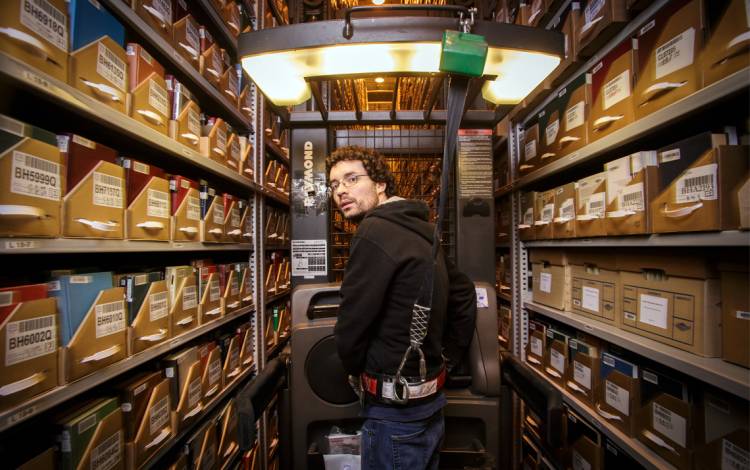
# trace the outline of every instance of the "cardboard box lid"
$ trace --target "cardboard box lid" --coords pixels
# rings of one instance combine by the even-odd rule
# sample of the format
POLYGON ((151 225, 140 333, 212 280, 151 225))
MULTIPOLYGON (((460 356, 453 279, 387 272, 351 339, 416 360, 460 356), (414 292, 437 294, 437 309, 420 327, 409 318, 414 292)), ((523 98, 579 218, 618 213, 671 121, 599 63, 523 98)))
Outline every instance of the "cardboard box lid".
POLYGON ((126 52, 128 57, 129 79, 129 92, 132 92, 153 74, 154 74, 164 79, 164 67, 156 61, 142 46, 136 43, 128 43, 126 52))
POLYGON ((70 14, 70 29, 71 53, 95 41, 104 36, 108 36, 119 45, 124 48, 125 44, 125 28, 105 7, 96 2, 92 2, 89 0, 70 0, 69 10, 70 14))
POLYGON ((117 160, 117 153, 114 149, 87 139, 75 134, 62 134, 57 137, 58 145, 66 167, 66 194, 71 190, 77 186, 80 181, 84 179, 101 161, 109 162, 115 164, 117 160))

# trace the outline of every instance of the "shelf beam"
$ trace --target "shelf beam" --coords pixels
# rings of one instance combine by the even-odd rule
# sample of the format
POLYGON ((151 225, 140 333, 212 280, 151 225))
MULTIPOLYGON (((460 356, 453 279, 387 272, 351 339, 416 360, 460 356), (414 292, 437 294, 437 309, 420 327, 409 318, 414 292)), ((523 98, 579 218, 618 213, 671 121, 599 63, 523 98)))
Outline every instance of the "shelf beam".
POLYGON ((250 243, 230 243, 172 242, 125 240, 88 239, 78 239, 58 238, 54 239, 32 238, 0 238, 0 254, 44 254, 67 253, 121 253, 156 252, 198 252, 221 251, 252 251, 254 246, 250 243))
POLYGON ((595 238, 548 240, 528 241, 524 243, 527 248, 540 248, 544 247, 565 248, 592 247, 676 247, 684 246, 693 247, 735 247, 750 246, 750 232, 733 230, 731 231, 660 234, 624 236, 614 236, 595 238))

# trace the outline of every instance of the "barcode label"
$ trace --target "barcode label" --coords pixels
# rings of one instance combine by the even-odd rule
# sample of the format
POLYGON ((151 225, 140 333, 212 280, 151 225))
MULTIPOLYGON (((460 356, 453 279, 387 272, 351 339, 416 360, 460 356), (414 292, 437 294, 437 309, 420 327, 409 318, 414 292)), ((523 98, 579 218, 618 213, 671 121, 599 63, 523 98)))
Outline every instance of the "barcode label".
POLYGON ((188 45, 196 51, 196 53, 200 51, 200 40, 198 31, 193 22, 187 19, 186 24, 186 38, 188 45))
POLYGON ((559 212, 559 216, 564 219, 573 219, 575 216, 575 203, 573 198, 568 198, 562 202, 559 212))
POLYGON ((717 164, 710 164, 688 169, 684 172, 676 182, 675 203, 682 203, 695 202, 703 200, 714 200, 718 199, 717 186, 717 164))
POLYGON ((218 203, 218 202, 214 205, 213 216, 213 223, 219 225, 223 225, 224 221, 224 207, 223 203, 218 203))
POLYGON ((218 126, 216 132, 216 147, 224 151, 226 150, 227 136, 227 132, 222 126, 218 126))
POLYGON ((148 189, 147 198, 147 213, 148 217, 169 218, 169 196, 166 192, 152 189, 148 189))
POLYGON ((187 213, 186 215, 188 220, 200 221, 200 203, 198 198, 194 197, 187 197, 187 213))
POLYGON ((238 162, 240 161, 240 147, 239 143, 237 139, 235 139, 232 143, 230 147, 230 158, 235 161, 238 162))
POLYGON ((214 49, 214 51, 212 55, 212 64, 213 68, 218 74, 222 74, 223 72, 223 64, 221 55, 217 45, 214 49))
POLYGON ((12 167, 10 185, 10 190, 12 193, 50 200, 59 201, 61 196, 60 165, 56 163, 19 151, 13 151, 12 167))
POLYGON ((623 188, 619 196, 619 208, 622 210, 640 212, 644 211, 645 207, 644 198, 643 183, 638 183, 636 184, 627 186, 623 188))
POLYGON ((233 227, 240 227, 241 223, 241 217, 239 209, 236 206, 231 209, 230 214, 230 226, 233 227))
POLYGON ((98 53, 96 70, 98 74, 122 91, 126 92, 126 73, 127 67, 125 62, 102 43, 102 42, 98 42, 98 53))
POLYGON ((221 372, 222 368, 221 363, 217 356, 217 360, 212 361, 209 366, 209 373, 208 377, 210 386, 219 382, 221 378, 221 372))
POLYGON ((210 284, 209 289, 209 302, 216 302, 220 300, 221 294, 220 285, 218 279, 215 278, 210 284))
POLYGON ((169 104, 167 91, 153 79, 149 81, 149 95, 148 99, 149 105, 165 117, 169 117, 169 104))
POLYGON ((149 299, 149 310, 150 314, 149 316, 151 323, 165 317, 168 315, 168 292, 164 291, 151 295, 149 299))
POLYGON ((195 309, 197 306, 197 291, 195 285, 184 286, 182 297, 182 309, 185 310, 195 309))
POLYGON ((554 203, 550 203, 552 204, 547 204, 543 206, 541 220, 544 222, 548 222, 552 221, 554 214, 554 203))
POLYGON ((96 339, 118 333, 125 330, 126 326, 124 301, 121 300, 98 305, 95 306, 96 329, 96 339))
POLYGON ((748 470, 750 467, 750 453, 746 450, 723 437, 722 442, 722 457, 721 470, 748 470))
POLYGON ((54 315, 12 322, 8 323, 6 327, 5 362, 6 367, 53 353, 57 347, 57 331, 54 315))
POLYGON ((189 132, 195 136, 200 138, 201 132, 201 128, 200 117, 199 113, 192 108, 188 109, 187 122, 187 127, 189 132))
POLYGON ((171 24, 173 16, 172 13, 172 6, 171 1, 165 0, 151 0, 151 4, 162 16, 167 22, 171 24))
POLYGON ((310 278, 327 274, 327 246, 325 240, 292 240, 292 275, 310 278))
POLYGON ((603 216, 605 212, 605 192, 599 192, 591 195, 586 202, 586 210, 587 214, 592 215, 603 216))
POLYGON ((20 22, 39 36, 59 49, 68 52, 68 37, 67 19, 66 15, 46 0, 24 0, 20 10, 20 22))
POLYGON ((585 19, 585 23, 590 23, 595 20, 597 16, 605 4, 605 0, 591 0, 587 5, 584 10, 585 19))
POLYGON ((99 206, 121 209, 123 205, 122 178, 117 177, 98 172, 94 172, 93 177, 94 182, 93 191, 93 204, 99 206))
POLYGON ((92 450, 91 457, 91 470, 108 470, 116 467, 122 460, 122 451, 121 447, 122 441, 122 431, 118 431, 105 440, 99 445, 92 450))
POLYGON ((154 405, 150 410, 149 423, 150 435, 153 436, 159 433, 166 426, 169 421, 170 414, 169 413, 169 396, 165 396, 154 405))

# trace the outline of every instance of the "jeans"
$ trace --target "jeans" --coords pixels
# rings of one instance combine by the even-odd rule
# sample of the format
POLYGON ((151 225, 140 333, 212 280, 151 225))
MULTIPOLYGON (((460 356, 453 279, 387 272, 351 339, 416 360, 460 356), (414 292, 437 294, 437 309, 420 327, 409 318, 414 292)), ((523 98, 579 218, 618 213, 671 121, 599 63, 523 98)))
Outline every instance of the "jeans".
POLYGON ((406 422, 370 418, 366 420, 362 427, 362 443, 361 454, 362 470, 379 470, 383 469, 404 470, 438 469, 439 454, 444 434, 444 421, 442 409, 426 419, 406 422))

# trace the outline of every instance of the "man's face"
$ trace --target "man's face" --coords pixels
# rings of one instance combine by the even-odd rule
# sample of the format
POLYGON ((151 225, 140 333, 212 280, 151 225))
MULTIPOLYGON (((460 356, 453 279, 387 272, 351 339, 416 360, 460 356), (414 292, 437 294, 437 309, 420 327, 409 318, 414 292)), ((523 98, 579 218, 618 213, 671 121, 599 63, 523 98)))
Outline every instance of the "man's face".
POLYGON ((386 183, 375 183, 368 175, 362 162, 358 160, 345 160, 337 163, 331 168, 329 176, 329 183, 338 183, 338 187, 332 191, 333 199, 345 218, 357 221, 362 219, 368 212, 387 199, 385 192, 386 183), (348 185, 347 179, 358 175, 355 183, 348 185))

